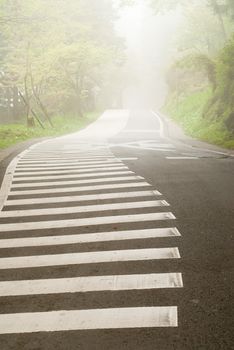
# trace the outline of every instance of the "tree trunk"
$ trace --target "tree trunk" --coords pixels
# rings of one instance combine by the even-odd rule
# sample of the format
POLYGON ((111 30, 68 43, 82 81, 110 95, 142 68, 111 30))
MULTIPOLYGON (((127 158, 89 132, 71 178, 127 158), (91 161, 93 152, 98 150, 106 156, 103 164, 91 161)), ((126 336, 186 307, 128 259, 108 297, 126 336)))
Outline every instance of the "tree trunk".
POLYGON ((32 91, 37 103, 45 117, 48 121, 51 126, 51 127, 55 127, 54 126, 48 112, 46 108, 42 102, 39 95, 36 90, 34 84, 34 80, 32 74, 32 72, 30 72, 31 84, 32 91))
POLYGON ((27 85, 27 75, 26 73, 24 80, 25 97, 26 107, 26 113, 27 125, 29 128, 34 127, 35 127, 35 122, 33 117, 31 113, 31 97, 29 95, 27 85))
POLYGON ((217 2, 217 0, 211 0, 211 4, 219 20, 221 28, 225 41, 228 39, 228 38, 224 22, 222 14, 219 6, 217 2))

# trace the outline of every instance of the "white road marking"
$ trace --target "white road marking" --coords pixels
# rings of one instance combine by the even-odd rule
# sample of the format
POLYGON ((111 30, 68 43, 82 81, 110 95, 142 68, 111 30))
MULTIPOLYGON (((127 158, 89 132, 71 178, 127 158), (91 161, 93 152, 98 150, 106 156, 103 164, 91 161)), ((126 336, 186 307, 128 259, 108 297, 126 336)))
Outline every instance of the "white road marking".
POLYGON ((74 168, 66 170, 56 170, 42 171, 34 172, 36 171, 24 172, 16 173, 14 176, 14 180, 20 180, 24 177, 26 176, 30 176, 33 178, 35 178, 41 176, 55 175, 72 174, 87 173, 103 171, 109 171, 118 170, 129 169, 128 167, 123 165, 119 165, 118 167, 107 166, 106 168, 98 168, 100 167, 89 169, 74 169, 74 168))
POLYGON ((126 129, 121 131, 124 133, 156 133, 160 132, 158 130, 146 129, 126 129))
POLYGON ((156 289, 169 288, 183 288, 182 276, 181 273, 165 273, 163 274, 125 275, 99 276, 85 277, 67 278, 55 279, 8 281, 0 282, 0 297, 7 296, 38 295, 46 294, 77 293, 86 292, 109 291, 134 290, 156 289))
MULTIPOLYGON (((71 157, 68 153, 67 155, 66 152, 62 152, 63 156, 65 153, 65 157, 64 159, 75 159, 80 163, 88 163, 88 162, 92 163, 97 162, 102 162, 107 161, 105 162, 111 161, 115 161, 117 158, 117 160, 120 159, 112 155, 105 156, 107 155, 93 156, 83 156, 75 155, 71 157)), ((52 157, 53 158, 51 159, 60 160, 64 158, 60 156, 55 156, 57 157, 52 157)), ((30 160, 38 159, 38 156, 36 155, 28 159, 30 160)), ((45 157, 44 160, 50 160, 51 158, 51 157, 45 157)), ((22 159, 26 159, 26 158, 22 158, 22 159)))
POLYGON ((200 158, 196 157, 191 157, 180 156, 176 157, 166 157, 166 159, 171 160, 196 160, 200 158))
POLYGON ((153 111, 150 112, 158 119, 158 121, 160 126, 159 131, 161 137, 163 138, 164 136, 164 124, 160 116, 158 115, 160 114, 158 114, 153 111))
POLYGON ((165 200, 155 200, 147 201, 143 200, 138 202, 126 202, 106 204, 102 204, 82 206, 55 208, 36 209, 26 210, 24 209, 20 210, 4 211, 0 212, 0 218, 10 218, 35 216, 50 215, 60 215, 82 213, 96 212, 105 211, 120 210, 148 208, 161 207, 170 206, 165 200))
POLYGON ((44 189, 34 190, 16 191, 12 191, 11 190, 10 195, 18 196, 25 195, 38 195, 43 194, 70 193, 74 192, 95 191, 104 190, 119 189, 128 188, 147 187, 151 187, 150 183, 144 182, 130 182, 128 183, 119 184, 95 185, 83 186, 79 187, 59 188, 44 189))
POLYGON ((64 179, 86 178, 91 177, 109 176, 114 175, 134 174, 134 172, 128 170, 124 170, 124 169, 128 169, 128 167, 117 167, 119 168, 96 169, 90 172, 86 173, 80 173, 68 175, 64 174, 60 175, 48 175, 43 176, 43 175, 36 176, 14 177, 12 183, 18 183, 22 181, 26 181, 28 182, 33 181, 30 183, 38 183, 36 182, 43 183, 41 180, 48 180, 52 182, 55 180, 64 179))
POLYGON ((169 327, 177 327, 178 325, 177 307, 173 306, 168 306, 166 307, 149 307, 102 309, 80 310, 65 311, 67 310, 32 313, 26 313, 4 314, 0 315, 0 334, 9 334, 26 333, 45 332, 68 331, 75 330, 104 329, 144 328, 169 327))
POLYGON ((172 247, 168 248, 162 248, 142 249, 124 250, 102 251, 62 254, 42 255, 28 256, 4 258, 0 258, 0 269, 10 269, 29 268, 38 267, 61 266, 69 265, 90 264, 97 263, 116 262, 139 261, 155 260, 166 259, 179 259, 180 255, 179 251, 177 247, 172 247))
POLYGON ((153 228, 155 229, 135 230, 104 232, 85 234, 77 234, 61 236, 30 237, 26 238, 0 239, 0 249, 9 248, 27 247, 44 246, 54 246, 61 245, 78 244, 100 242, 105 242, 140 239, 160 238, 171 237, 179 237, 181 236, 179 232, 176 228, 153 228))
MULTIPOLYGON (((113 182, 117 181, 138 180, 143 180, 143 177, 137 176, 132 176, 128 175, 130 176, 114 177, 108 178, 102 177, 104 178, 99 178, 83 180, 74 180, 67 181, 69 180, 61 181, 49 182, 37 183, 17 184, 12 184, 11 189, 17 188, 33 188, 57 186, 75 185, 79 185, 91 183, 98 183, 113 182)), ((67 190, 68 192, 68 187, 67 190)))
POLYGON ((109 199, 133 198, 138 197, 162 196, 161 192, 155 191, 135 191, 133 192, 129 192, 107 193, 97 194, 91 195, 69 196, 59 197, 37 198, 11 200, 7 200, 5 204, 5 207, 11 205, 25 205, 42 204, 65 203, 77 202, 88 201, 97 201, 109 199))
MULTIPOLYGON (((15 176, 20 175, 26 172, 31 174, 35 174, 40 173, 45 174, 48 172, 55 172, 57 173, 61 171, 68 172, 72 171, 76 172, 77 171, 82 172, 86 172, 91 171, 97 167, 86 168, 82 169, 78 166, 74 165, 75 166, 70 165, 72 166, 60 166, 45 168, 47 167, 37 168, 23 168, 17 169, 16 167, 15 176)), ((113 166, 115 167, 119 167, 117 166, 125 165, 121 163, 119 164, 113 166)), ((114 165, 108 164, 105 165, 112 166, 114 165)), ((99 167, 98 167, 99 169, 101 168, 99 167)))
POLYGON ((21 157, 21 160, 32 161, 38 160, 42 161, 53 160, 62 160, 75 159, 81 161, 85 161, 85 163, 87 158, 88 160, 89 161, 104 161, 113 160, 113 158, 114 158, 118 159, 115 156, 111 155, 103 155, 92 157, 94 156, 86 156, 84 159, 84 156, 81 156, 80 158, 79 154, 69 154, 62 152, 58 155, 48 155, 44 154, 38 155, 37 154, 33 155, 29 155, 29 154, 23 157, 21 157))
POLYGON ((144 146, 145 145, 135 144, 137 145, 126 143, 122 143, 124 144, 113 144, 110 146, 115 147, 131 148, 140 150, 144 149, 145 150, 149 150, 161 152, 177 152, 174 149, 162 148, 151 147, 146 145, 144 146))
POLYGON ((117 158, 122 161, 128 161, 137 160, 140 158, 136 158, 132 157, 133 158, 129 157, 125 157, 127 158, 117 158))
MULTIPOLYGON (((9 193, 13 175, 14 172, 18 162, 21 157, 22 157, 29 152, 30 152, 31 149, 35 148, 35 145, 33 145, 26 150, 21 153, 12 160, 8 166, 0 189, 0 211, 1 211, 3 207, 9 193)), ((39 143, 42 144, 43 142, 39 143)))
MULTIPOLYGON (((108 166, 118 166, 123 165, 123 163, 119 161, 110 161, 108 162, 95 162, 91 163, 91 162, 86 163, 86 164, 82 162, 82 163, 73 162, 71 163, 74 167, 75 165, 77 169, 81 169, 96 168, 102 168, 108 166)), ((47 166, 46 168, 45 166, 45 170, 49 167, 47 166)), ((56 166, 58 165, 56 164, 55 164, 56 166)), ((21 168, 20 168, 21 170, 23 169, 21 168)), ((34 169, 35 168, 31 169, 34 170, 34 169)), ((44 167, 42 168, 44 169, 44 167)), ((19 169, 18 167, 17 169, 19 169)))
MULTIPOLYGON (((33 165, 33 166, 38 164, 39 166, 50 165, 48 164, 55 165, 60 163, 64 163, 66 165, 68 163, 74 164, 74 159, 63 159, 59 158, 61 159, 55 159, 47 160, 41 161, 43 160, 28 160, 20 159, 18 163, 20 165, 33 165)), ((77 158, 75 162, 76 163, 78 164, 82 162, 79 161, 79 158, 77 158)))
POLYGON ((162 212, 160 213, 151 213, 141 214, 125 215, 121 215, 98 217, 83 218, 67 220, 57 220, 33 222, 29 222, 4 224, 0 224, 1 232, 22 231, 36 230, 51 229, 61 228, 80 227, 96 225, 114 224, 125 223, 131 223, 152 221, 159 220, 171 220, 176 219, 174 215, 170 212, 162 212))
MULTIPOLYGON (((79 163, 82 163, 78 161, 60 162, 57 162, 57 161, 53 163, 40 164, 42 163, 36 164, 29 164, 23 163, 25 164, 18 163, 17 166, 17 170, 22 170, 26 168, 35 169, 39 169, 37 168, 44 169, 58 167, 68 167, 79 166, 83 165, 79 163)), ((87 165, 83 164, 84 167, 88 166, 88 163, 87 165)), ((105 162, 108 163, 109 165, 109 162, 105 162)))
MULTIPOLYGON (((41 168, 46 169, 51 167, 52 169, 55 164, 55 167, 60 167, 63 165, 68 166, 69 164, 61 163, 58 162, 54 164, 38 165, 35 166, 37 167, 26 165, 17 165, 17 170, 23 170, 26 168, 30 168, 31 170, 41 168)), ((77 169, 83 169, 96 168, 97 166, 97 164, 85 165, 81 165, 78 163, 73 161, 70 164, 72 167, 76 166, 77 169)), ((99 169, 100 168, 108 166, 117 167, 123 164, 120 162, 110 162, 106 163, 98 164, 99 169)))

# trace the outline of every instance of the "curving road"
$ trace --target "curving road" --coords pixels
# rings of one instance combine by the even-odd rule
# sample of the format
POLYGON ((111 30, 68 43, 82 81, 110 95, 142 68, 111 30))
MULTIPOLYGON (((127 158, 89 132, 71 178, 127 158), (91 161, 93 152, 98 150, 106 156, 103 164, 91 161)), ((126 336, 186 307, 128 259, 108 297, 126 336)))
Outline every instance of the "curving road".
POLYGON ((0 350, 37 350, 109 349, 170 350, 230 350, 234 348, 231 306, 233 302, 233 251, 234 203, 233 188, 234 168, 233 155, 189 139, 174 139, 169 135, 167 124, 158 114, 148 111, 111 110, 106 112, 93 124, 81 132, 41 142, 28 148, 13 159, 5 170, 0 196, 0 350))

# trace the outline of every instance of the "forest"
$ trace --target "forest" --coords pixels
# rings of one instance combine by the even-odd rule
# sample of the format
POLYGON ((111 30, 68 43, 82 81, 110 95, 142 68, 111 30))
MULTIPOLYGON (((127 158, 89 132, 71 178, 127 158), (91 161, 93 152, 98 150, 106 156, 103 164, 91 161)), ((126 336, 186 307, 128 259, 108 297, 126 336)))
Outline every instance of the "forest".
POLYGON ((234 26, 234 0, 193 0, 189 1, 183 0, 168 1, 152 0, 151 3, 156 12, 180 9, 183 19, 177 31, 175 43, 176 53, 170 68, 167 74, 167 81, 169 88, 169 92, 166 104, 163 109, 165 113, 169 114, 183 126, 188 134, 206 141, 230 148, 234 148, 234 26))
MULTIPOLYGON (((13 123, 16 134, 20 139, 26 138, 30 135, 37 136, 67 132, 73 129, 84 125, 94 118, 96 110, 103 108, 103 101, 110 106, 116 103, 113 97, 118 96, 121 82, 121 67, 124 61, 124 41, 115 34, 114 25, 118 10, 118 3, 115 7, 111 1, 105 0, 94 1, 90 0, 78 0, 74 1, 60 0, 29 0, 0 0, 0 23, 1 27, 0 42, 0 105, 1 123, 13 123), (21 125, 26 123, 27 128, 21 125)), ((2 126, 1 141, 8 144, 7 133, 12 134, 8 126, 2 126)))
MULTIPOLYGON (((108 108, 124 108, 122 96, 132 72, 126 71, 127 51, 125 39, 114 29, 123 8, 132 8, 142 0, 71 0, 67 1, 63 0, 0 0, 0 143, 0 147, 5 147, 12 143, 33 137, 50 136, 62 134, 84 126, 96 118, 99 112, 108 108)), ((169 13, 179 18, 177 29, 172 38, 170 62, 165 73, 165 79, 168 89, 167 97, 162 111, 181 124, 188 134, 206 141, 230 148, 234 147, 234 0, 146 0, 147 5, 153 13, 156 21, 157 17, 169 13)))

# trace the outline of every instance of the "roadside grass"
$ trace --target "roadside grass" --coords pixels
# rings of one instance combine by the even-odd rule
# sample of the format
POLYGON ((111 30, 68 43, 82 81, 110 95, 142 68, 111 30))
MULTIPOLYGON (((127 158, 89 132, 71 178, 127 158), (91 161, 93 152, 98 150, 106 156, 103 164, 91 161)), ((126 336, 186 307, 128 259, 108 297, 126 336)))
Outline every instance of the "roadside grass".
POLYGON ((213 121, 206 119, 202 116, 204 108, 210 98, 212 93, 210 89, 206 89, 206 90, 193 93, 192 95, 180 97, 172 96, 169 98, 166 104, 163 109, 163 113, 164 112, 181 125, 187 134, 191 136, 207 142, 215 144, 230 149, 234 149, 234 141, 233 136, 229 133, 225 127, 223 118, 218 121, 213 121))
POLYGON ((18 143, 28 140, 36 138, 51 137, 59 136, 70 133, 78 131, 97 119, 100 114, 101 113, 95 112, 87 114, 84 118, 80 118, 72 116, 58 116, 53 118, 53 122, 54 126, 53 128, 49 125, 45 123, 45 129, 43 129, 38 125, 34 128, 27 128, 27 126, 23 124, 14 124, 0 125, 0 149, 3 149, 18 143))

